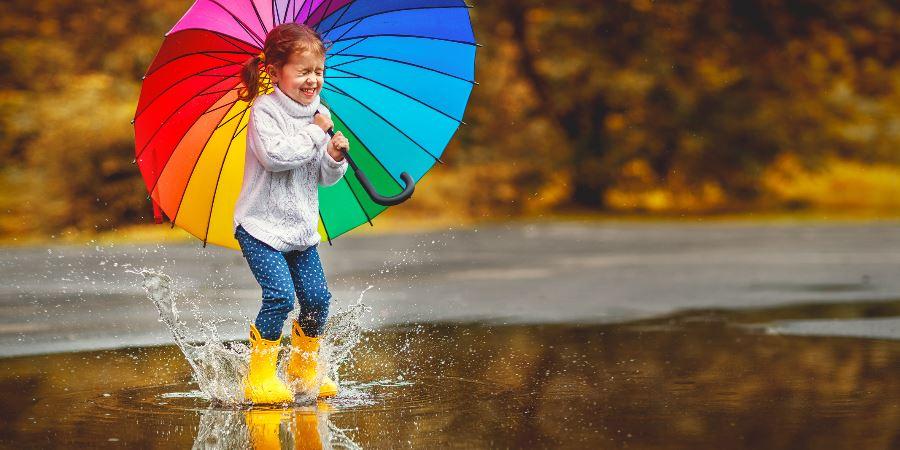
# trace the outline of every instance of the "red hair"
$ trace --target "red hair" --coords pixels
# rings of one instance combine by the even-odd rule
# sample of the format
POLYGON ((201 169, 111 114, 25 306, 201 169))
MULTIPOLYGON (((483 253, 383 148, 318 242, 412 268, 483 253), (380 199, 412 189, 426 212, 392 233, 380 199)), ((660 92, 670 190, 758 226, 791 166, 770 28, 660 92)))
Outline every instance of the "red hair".
POLYGON ((260 55, 254 56, 244 63, 241 73, 241 79, 244 85, 238 95, 240 99, 249 102, 260 94, 260 71, 269 65, 273 65, 276 69, 280 69, 288 60, 294 52, 301 53, 308 50, 315 55, 324 58, 326 51, 326 47, 319 33, 305 24, 286 23, 277 26, 270 31, 265 40, 263 51, 260 55))

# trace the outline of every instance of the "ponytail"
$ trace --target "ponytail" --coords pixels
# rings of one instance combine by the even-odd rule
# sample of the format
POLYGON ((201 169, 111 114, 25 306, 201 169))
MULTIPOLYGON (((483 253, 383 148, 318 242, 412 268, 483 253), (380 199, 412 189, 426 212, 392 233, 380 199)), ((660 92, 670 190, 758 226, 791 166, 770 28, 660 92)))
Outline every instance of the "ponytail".
POLYGON ((264 60, 262 53, 247 60, 243 65, 240 74, 243 85, 245 86, 238 91, 238 99, 248 102, 252 102, 259 94, 259 77, 260 66, 264 60))

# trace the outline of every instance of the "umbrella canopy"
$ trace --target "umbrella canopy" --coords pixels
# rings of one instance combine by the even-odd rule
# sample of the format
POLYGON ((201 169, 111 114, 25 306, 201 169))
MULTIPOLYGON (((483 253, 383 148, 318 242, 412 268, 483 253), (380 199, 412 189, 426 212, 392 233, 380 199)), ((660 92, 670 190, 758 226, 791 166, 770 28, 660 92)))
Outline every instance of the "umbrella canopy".
MULTIPOLYGON (((321 99, 331 112, 335 127, 349 139, 354 163, 382 194, 392 195, 402 191, 401 173, 406 172, 417 182, 439 159, 461 122, 474 81, 475 43, 467 6, 463 1, 431 0, 198 0, 168 34, 145 76, 134 120, 136 159, 160 222, 161 214, 206 243, 239 249, 232 232, 233 209, 242 184, 250 103, 238 99, 241 65, 260 51, 269 29, 284 22, 304 23, 320 32, 329 48, 325 61, 326 73, 321 99)), ((376 217, 387 208, 372 201, 360 183, 356 169, 349 169, 342 181, 330 187, 320 187, 320 232, 328 241, 376 217)))

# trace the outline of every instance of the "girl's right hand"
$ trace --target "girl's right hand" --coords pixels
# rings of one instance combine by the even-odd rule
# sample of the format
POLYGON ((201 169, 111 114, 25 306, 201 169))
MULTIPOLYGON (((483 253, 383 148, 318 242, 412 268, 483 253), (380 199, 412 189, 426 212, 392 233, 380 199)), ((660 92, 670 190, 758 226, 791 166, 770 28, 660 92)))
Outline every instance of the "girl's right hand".
POLYGON ((328 117, 323 114, 319 113, 314 116, 314 123, 318 126, 325 132, 327 133, 329 129, 333 128, 333 121, 328 117))

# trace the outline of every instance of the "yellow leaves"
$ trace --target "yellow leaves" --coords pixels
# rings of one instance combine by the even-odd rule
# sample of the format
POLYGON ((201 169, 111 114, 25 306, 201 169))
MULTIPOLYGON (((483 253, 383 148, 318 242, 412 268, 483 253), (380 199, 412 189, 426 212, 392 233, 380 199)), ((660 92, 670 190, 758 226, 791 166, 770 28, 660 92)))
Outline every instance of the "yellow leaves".
POLYGON ((740 80, 743 76, 742 70, 738 67, 730 65, 727 61, 725 55, 701 55, 695 60, 694 67, 696 71, 700 76, 700 80, 709 91, 718 91, 728 87, 740 80))
POLYGON ((900 167, 886 164, 870 164, 835 158, 827 158, 819 169, 806 168, 794 155, 784 155, 777 159, 766 172, 762 179, 762 183, 767 192, 770 202, 777 205, 822 210, 868 212, 887 212, 900 210, 900 167))
POLYGON ((717 184, 708 181, 697 184, 691 183, 676 169, 665 181, 660 179, 646 160, 637 158, 629 161, 623 165, 618 182, 605 195, 605 200, 611 209, 626 212, 649 212, 658 213, 691 212, 696 213, 711 212, 726 205, 727 197, 722 189, 717 184))
POLYGON ((647 184, 653 183, 657 177, 645 159, 634 159, 624 164, 621 171, 622 177, 632 183, 647 184))
POLYGON ((631 0, 632 8, 638 11, 643 12, 647 12, 651 10, 654 6, 654 2, 651 0, 631 0))
POLYGON ((21 204, 28 203, 32 205, 25 213, 41 219, 33 221, 32 226, 50 230, 74 226, 88 227, 114 225, 124 216, 134 216, 136 211, 147 206, 142 199, 144 195, 136 166, 130 163, 133 153, 133 133, 130 123, 134 110, 133 100, 138 92, 136 84, 123 82, 108 74, 93 73, 81 75, 69 75, 60 78, 66 88, 51 92, 54 95, 30 96, 28 111, 41 126, 34 129, 36 135, 25 145, 26 157, 25 165, 31 174, 26 181, 28 188, 20 200, 21 204), (111 216, 117 218, 113 223, 105 219, 111 216))
POLYGON ((612 113, 607 115, 604 121, 606 129, 611 132, 621 131, 625 126, 626 122, 623 114, 616 113, 612 113))
POLYGON ((699 187, 691 188, 675 183, 671 183, 661 186, 652 186, 639 188, 632 190, 617 188, 610 189, 605 195, 605 200, 611 209, 624 212, 679 213, 708 213, 720 210, 727 205, 726 195, 718 185, 712 182, 704 182, 699 187))
POLYGON ((528 10, 525 17, 528 22, 532 24, 549 21, 550 19, 554 17, 554 11, 549 8, 536 7, 528 10))

